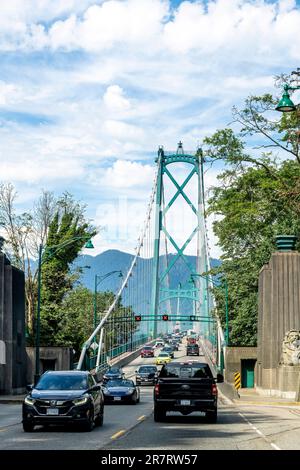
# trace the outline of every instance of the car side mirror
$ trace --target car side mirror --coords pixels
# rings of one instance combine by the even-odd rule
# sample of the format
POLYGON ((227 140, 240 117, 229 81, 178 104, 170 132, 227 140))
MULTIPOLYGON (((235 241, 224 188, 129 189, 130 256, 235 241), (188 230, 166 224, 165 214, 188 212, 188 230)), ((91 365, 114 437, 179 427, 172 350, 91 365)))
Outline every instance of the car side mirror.
POLYGON ((218 373, 217 376, 217 383, 222 383, 224 382, 224 378, 222 374, 218 373))
POLYGON ((34 387, 33 384, 30 384, 26 386, 26 390, 29 392, 31 392, 32 391, 34 387))

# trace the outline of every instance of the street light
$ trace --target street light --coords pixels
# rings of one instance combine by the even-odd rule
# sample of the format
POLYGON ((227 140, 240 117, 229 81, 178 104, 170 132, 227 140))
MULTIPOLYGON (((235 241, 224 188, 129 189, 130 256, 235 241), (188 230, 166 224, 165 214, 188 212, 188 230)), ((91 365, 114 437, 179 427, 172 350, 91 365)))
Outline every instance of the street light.
MULTIPOLYGON (((229 343, 229 318, 228 299, 228 285, 227 280, 225 276, 224 277, 223 275, 222 280, 224 280, 224 284, 225 302, 225 319, 226 323, 225 338, 226 344, 228 347, 229 343)), ((203 275, 196 273, 192 274, 191 273, 191 277, 195 276, 200 277, 207 280, 208 276, 209 275, 203 275)), ((212 284, 217 287, 219 287, 219 286, 216 282, 211 279, 210 279, 212 284)), ((208 296, 208 291, 207 294, 208 296)))
MULTIPOLYGON (((38 290, 37 307, 36 330, 35 353, 35 384, 40 376, 40 320, 41 298, 41 271, 43 260, 43 246, 41 243, 39 246, 38 271, 38 290)), ((76 241, 82 240, 86 240, 85 248, 91 249, 94 248, 93 244, 89 236, 80 236, 78 237, 74 237, 63 242, 57 245, 55 245, 45 248, 44 255, 47 254, 47 258, 48 260, 60 249, 64 248, 69 245, 76 241)))
MULTIPOLYGON (((290 98, 289 91, 293 91, 298 90, 300 89, 300 85, 295 86, 291 86, 285 83, 284 88, 284 92, 281 99, 275 109, 280 112, 291 112, 296 111, 297 107, 290 98)), ((299 81, 300 77, 300 68, 297 68, 297 71, 294 71, 290 74, 298 76, 297 80, 296 78, 291 81, 299 81)))

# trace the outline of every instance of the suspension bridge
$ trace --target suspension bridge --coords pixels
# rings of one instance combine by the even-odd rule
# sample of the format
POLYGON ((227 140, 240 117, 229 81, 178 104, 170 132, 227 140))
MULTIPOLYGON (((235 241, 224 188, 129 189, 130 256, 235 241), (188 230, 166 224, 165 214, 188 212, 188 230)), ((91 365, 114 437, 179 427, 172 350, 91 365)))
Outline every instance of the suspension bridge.
POLYGON ((90 368, 98 371, 107 365, 107 359, 117 357, 146 343, 169 331, 173 331, 177 324, 183 330, 191 329, 199 335, 206 354, 218 369, 223 369, 226 343, 213 296, 214 281, 209 273, 211 269, 206 220, 204 178, 204 157, 200 148, 194 153, 186 153, 180 141, 176 152, 167 152, 160 146, 155 162, 156 169, 151 193, 143 225, 131 263, 112 302, 104 312, 97 312, 97 326, 84 344, 76 369, 90 368), (113 341, 109 332, 113 331, 117 341, 113 341), (123 306, 121 316, 119 306, 123 306))

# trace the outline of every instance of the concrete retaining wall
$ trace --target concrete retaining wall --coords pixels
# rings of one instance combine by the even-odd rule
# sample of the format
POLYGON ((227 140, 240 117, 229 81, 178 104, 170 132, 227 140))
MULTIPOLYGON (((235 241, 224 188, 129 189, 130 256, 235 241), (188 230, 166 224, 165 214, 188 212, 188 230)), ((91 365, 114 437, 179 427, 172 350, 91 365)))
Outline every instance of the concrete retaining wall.
MULTIPOLYGON (((248 359, 257 359, 257 347, 226 347, 226 353, 225 362, 226 368, 224 372, 224 380, 230 384, 234 383, 234 374, 237 372, 242 373, 241 366, 241 361, 248 359)), ((256 382, 257 372, 257 368, 255 365, 254 375, 255 373, 255 384, 256 382)))

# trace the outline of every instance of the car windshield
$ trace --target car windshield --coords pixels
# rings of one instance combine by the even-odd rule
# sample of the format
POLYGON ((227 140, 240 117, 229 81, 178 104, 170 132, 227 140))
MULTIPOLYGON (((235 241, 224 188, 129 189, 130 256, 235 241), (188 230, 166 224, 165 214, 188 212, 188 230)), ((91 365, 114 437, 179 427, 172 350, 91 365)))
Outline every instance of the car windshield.
POLYGON ((108 382, 107 385, 108 388, 115 387, 134 387, 134 382, 130 380, 112 380, 108 382))
POLYGON ((84 375, 78 375, 46 374, 41 377, 36 387, 34 387, 38 390, 84 390, 88 388, 87 381, 87 377, 84 375))
POLYGON ((192 365, 180 366, 169 366, 162 369, 160 373, 160 377, 185 378, 212 378, 212 374, 209 366, 205 364, 201 366, 197 365, 193 366, 192 365))
POLYGON ((138 370, 139 373, 150 373, 158 371, 156 367, 140 367, 138 370))
POLYGON ((145 347, 142 349, 147 350, 152 350, 152 347, 145 347))
POLYGON ((169 357, 168 353, 160 353, 158 357, 169 357))
POLYGON ((112 368, 108 370, 107 373, 112 374, 119 374, 121 373, 120 369, 116 368, 112 368))

